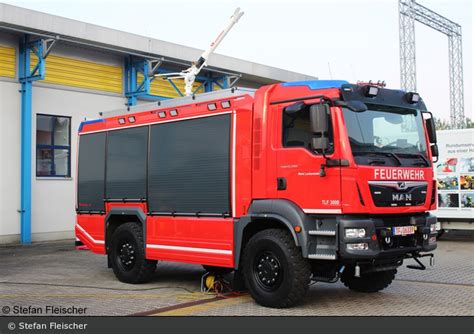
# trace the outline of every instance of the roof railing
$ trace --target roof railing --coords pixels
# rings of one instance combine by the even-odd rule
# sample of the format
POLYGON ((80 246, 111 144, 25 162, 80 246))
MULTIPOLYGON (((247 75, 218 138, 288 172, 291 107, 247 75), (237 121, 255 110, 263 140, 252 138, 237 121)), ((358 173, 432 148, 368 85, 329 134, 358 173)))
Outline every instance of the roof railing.
POLYGON ((188 96, 148 103, 128 107, 104 112, 99 112, 99 116, 102 118, 107 118, 121 115, 125 115, 140 112, 159 109, 169 108, 196 103, 200 103, 208 101, 221 99, 229 97, 234 97, 244 95, 249 95, 253 96, 256 90, 253 89, 235 87, 233 88, 225 89, 188 96))

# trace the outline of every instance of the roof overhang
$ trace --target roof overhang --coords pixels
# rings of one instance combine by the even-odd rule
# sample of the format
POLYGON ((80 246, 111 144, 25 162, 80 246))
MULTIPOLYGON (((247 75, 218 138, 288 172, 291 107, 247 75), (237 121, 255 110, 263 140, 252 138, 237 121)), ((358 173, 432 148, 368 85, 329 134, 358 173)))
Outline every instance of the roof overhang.
MULTIPOLYGON (((28 33, 33 35, 51 38, 58 38, 60 42, 77 44, 86 47, 99 49, 120 53, 155 59, 161 59, 165 62, 186 68, 201 55, 202 50, 164 41, 91 24, 58 16, 0 3, 0 30, 9 31, 15 33, 28 33)), ((243 80, 263 84, 279 82, 310 80, 316 79, 315 77, 282 69, 218 54, 213 54, 210 59, 208 65, 210 71, 216 71, 228 74, 241 75, 243 80)))

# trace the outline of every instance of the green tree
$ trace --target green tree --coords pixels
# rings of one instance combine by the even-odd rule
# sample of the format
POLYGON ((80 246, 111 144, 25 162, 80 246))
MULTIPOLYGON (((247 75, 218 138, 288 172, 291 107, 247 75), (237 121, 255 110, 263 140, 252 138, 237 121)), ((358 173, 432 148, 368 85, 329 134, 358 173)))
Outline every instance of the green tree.
POLYGON ((446 120, 438 118, 435 118, 436 131, 437 130, 447 130, 452 129, 451 123, 446 120))
MULTIPOLYGON (((449 121, 444 119, 440 119, 435 117, 435 120, 436 130, 447 130, 454 129, 454 128, 449 121)), ((474 128, 474 121, 468 117, 466 117, 463 126, 459 128, 474 128)))

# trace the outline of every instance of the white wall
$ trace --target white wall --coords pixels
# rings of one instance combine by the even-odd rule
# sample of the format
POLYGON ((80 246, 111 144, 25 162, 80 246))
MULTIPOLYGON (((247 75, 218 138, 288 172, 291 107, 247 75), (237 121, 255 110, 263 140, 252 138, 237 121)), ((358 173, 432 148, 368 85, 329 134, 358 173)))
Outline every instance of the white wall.
MULTIPOLYGON (((33 86, 33 133, 36 133, 36 114, 49 114, 63 116, 71 116, 71 178, 65 179, 56 179, 36 177, 36 153, 34 153, 33 164, 32 201, 32 225, 33 241, 61 239, 74 236, 73 231, 75 220, 75 190, 77 146, 77 132, 80 122, 86 117, 90 119, 97 118, 100 111, 106 111, 123 107, 125 102, 124 98, 111 96, 42 87, 33 86)), ((33 147, 36 148, 36 137, 33 135, 33 147)))
MULTIPOLYGON (((81 121, 85 118, 98 118, 98 111, 105 111, 123 108, 126 99, 115 94, 90 91, 72 87, 60 86, 37 82, 33 84, 32 155, 32 240, 36 241, 62 239, 74 237, 75 207, 75 191, 77 140, 77 130, 81 121), (71 178, 64 179, 36 178, 36 113, 66 116, 71 116, 71 178)), ((20 85, 17 78, 6 78, 0 77, 0 244, 20 242, 20 215, 18 211, 20 207, 21 126, 21 102, 20 85)), ((55 54, 113 65, 123 64, 122 58, 108 53, 92 51, 86 49, 59 45, 54 50, 55 54)), ((18 37, 0 32, 0 45, 15 47, 17 51, 17 65, 18 63, 18 37)))
MULTIPOLYGON (((77 151, 77 131, 80 123, 86 116, 88 119, 97 118, 99 111, 105 111, 122 108, 126 100, 122 97, 44 87, 34 85, 33 90, 32 173, 32 240, 37 241, 74 238, 76 161, 77 151), (36 177, 36 113, 66 116, 71 116, 71 178, 44 178, 36 177)), ((20 148, 21 120, 20 114, 21 106, 20 85, 14 82, 0 81, 0 244, 18 242, 20 238, 20 215, 17 211, 20 207, 20 148)))
POLYGON ((20 85, 14 82, 0 81, 0 243, 9 242, 14 242, 19 240, 20 226, 20 215, 17 210, 20 208, 20 131, 21 127, 20 122, 20 85))

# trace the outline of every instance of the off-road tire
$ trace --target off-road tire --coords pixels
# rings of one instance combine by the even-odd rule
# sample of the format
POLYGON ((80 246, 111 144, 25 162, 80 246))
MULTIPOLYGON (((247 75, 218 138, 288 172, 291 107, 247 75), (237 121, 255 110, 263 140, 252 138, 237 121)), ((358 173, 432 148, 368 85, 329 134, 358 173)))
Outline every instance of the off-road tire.
POLYGON ((367 273, 362 275, 358 278, 354 276, 354 268, 348 266, 343 272, 341 276, 341 282, 347 287, 351 290, 359 292, 372 293, 380 291, 388 287, 392 282, 395 277, 397 270, 396 269, 384 271, 367 273))
POLYGON ((145 257, 145 249, 142 229, 140 225, 134 222, 130 222, 121 225, 115 230, 112 236, 110 250, 109 248, 111 265, 114 273, 118 279, 122 282, 134 284, 149 282, 155 273, 157 261, 155 260, 147 260, 145 257), (120 250, 127 241, 131 245, 133 245, 133 263, 128 267, 121 262, 120 255, 120 250))
MULTIPOLYGON (((289 232, 282 229, 268 229, 259 232, 250 238, 243 251, 242 264, 243 273, 246 286, 254 300, 259 304, 263 306, 275 308, 284 308, 293 306, 302 301, 309 287, 311 275, 311 268, 308 260, 303 258, 300 248, 296 246, 293 238, 289 232), (278 264, 277 274, 281 273, 274 286, 270 287, 263 286, 263 278, 259 278, 260 273, 258 267, 267 254, 271 254, 278 264)), ((271 267, 264 274, 273 272, 271 267)), ((270 263, 264 263, 265 267, 270 263)))

